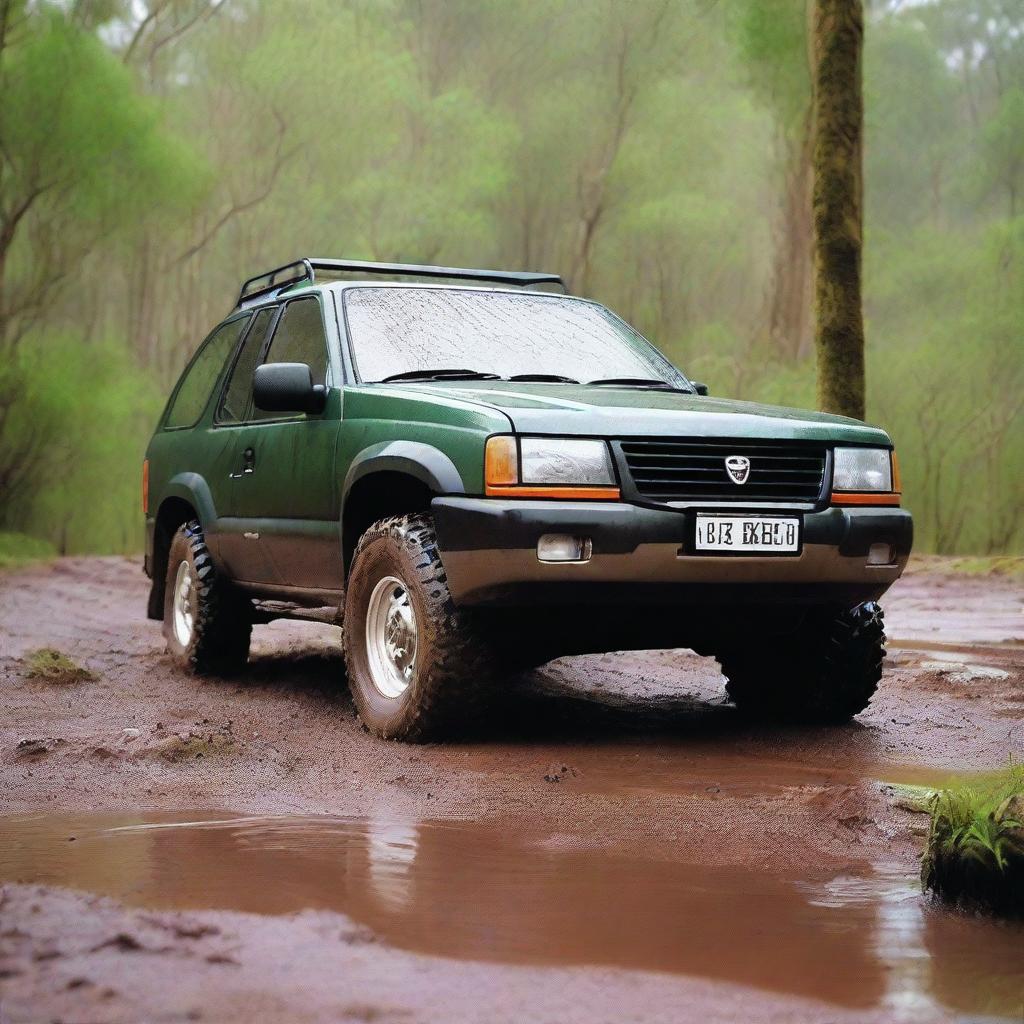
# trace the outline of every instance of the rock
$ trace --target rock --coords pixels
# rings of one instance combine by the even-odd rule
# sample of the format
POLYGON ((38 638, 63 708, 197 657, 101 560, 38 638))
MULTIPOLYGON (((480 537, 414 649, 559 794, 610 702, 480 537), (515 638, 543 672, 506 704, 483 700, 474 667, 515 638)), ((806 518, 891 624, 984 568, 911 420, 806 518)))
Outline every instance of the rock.
POLYGON ((948 661, 924 661, 920 666, 923 670, 946 676, 952 681, 959 683, 967 683, 981 679, 1002 680, 1009 677, 1009 673, 1005 670, 990 666, 963 663, 948 661))
POLYGON ((129 742, 139 738, 141 734, 141 729, 129 727, 122 730, 121 736, 123 741, 129 742))
POLYGON ((23 758, 34 758, 44 756, 67 742, 61 738, 49 737, 40 738, 22 738, 16 745, 17 756, 23 758))

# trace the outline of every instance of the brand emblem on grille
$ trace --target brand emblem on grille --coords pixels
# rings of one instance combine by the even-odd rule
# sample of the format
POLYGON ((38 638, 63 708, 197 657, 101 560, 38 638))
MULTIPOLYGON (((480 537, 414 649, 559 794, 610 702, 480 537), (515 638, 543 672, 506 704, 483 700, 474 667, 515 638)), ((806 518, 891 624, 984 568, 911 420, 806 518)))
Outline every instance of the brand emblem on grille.
POLYGON ((725 467, 728 475, 732 482, 738 485, 742 485, 746 483, 748 479, 750 471, 750 460, 743 456, 734 455, 725 458, 725 467))

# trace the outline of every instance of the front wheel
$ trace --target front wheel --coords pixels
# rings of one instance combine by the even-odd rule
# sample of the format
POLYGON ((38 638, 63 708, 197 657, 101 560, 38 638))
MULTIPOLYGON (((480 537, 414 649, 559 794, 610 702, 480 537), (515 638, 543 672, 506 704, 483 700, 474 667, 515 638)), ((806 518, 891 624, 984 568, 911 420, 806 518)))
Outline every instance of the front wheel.
POLYGON ((389 518, 373 524, 359 539, 347 585, 343 623, 343 643, 349 685, 359 717, 369 730, 382 737, 418 742, 435 739, 464 726, 478 714, 494 668, 495 652, 467 613, 456 608, 448 591, 446 575, 438 553, 432 519, 427 513, 389 518))
POLYGON ((873 601, 845 610, 816 610, 807 614, 802 623, 792 631, 734 639, 723 642, 715 653, 726 677, 728 696, 743 711, 758 718, 842 725, 867 707, 881 678, 885 639, 882 609, 873 601))

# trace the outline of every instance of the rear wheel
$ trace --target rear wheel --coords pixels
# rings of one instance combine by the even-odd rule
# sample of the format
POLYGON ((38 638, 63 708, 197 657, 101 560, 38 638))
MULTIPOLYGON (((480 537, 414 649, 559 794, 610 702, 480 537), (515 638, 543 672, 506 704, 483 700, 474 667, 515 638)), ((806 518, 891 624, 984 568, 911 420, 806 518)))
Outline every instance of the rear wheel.
POLYGON ((842 725, 868 706, 881 678, 885 639, 882 609, 873 601, 848 610, 819 610, 809 613, 799 627, 788 633, 766 634, 723 643, 716 654, 727 681, 727 694, 741 710, 759 718, 842 725))
POLYGON ((414 741, 432 740, 464 728, 480 713, 494 666, 494 651, 470 615, 456 608, 447 588, 447 578, 439 556, 431 517, 423 513, 389 518, 373 524, 359 539, 347 585, 343 623, 343 642, 349 686, 359 715, 366 728, 382 737, 414 741))
POLYGON ((170 546, 164 596, 164 630, 168 651, 180 667, 198 674, 225 674, 239 669, 247 663, 252 626, 251 603, 232 589, 229 584, 218 576, 205 542, 200 524, 194 519, 181 526, 173 538, 170 546))

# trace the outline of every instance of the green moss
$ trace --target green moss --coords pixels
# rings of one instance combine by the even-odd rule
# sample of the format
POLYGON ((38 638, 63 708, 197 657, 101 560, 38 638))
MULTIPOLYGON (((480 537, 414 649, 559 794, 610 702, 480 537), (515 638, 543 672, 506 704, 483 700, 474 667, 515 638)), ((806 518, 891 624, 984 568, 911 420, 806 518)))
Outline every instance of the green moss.
POLYGON ((29 669, 28 676, 59 684, 70 684, 92 680, 96 675, 79 665, 58 650, 51 648, 43 648, 30 653, 26 660, 29 669))
POLYGON ((931 805, 931 827, 922 866, 922 882, 925 887, 951 903, 1014 916, 1024 915, 1024 765, 1012 765, 1003 772, 962 785, 946 789, 936 795, 931 805))
POLYGON ((49 541, 19 533, 0 531, 0 569, 17 567, 35 561, 44 560, 56 557, 57 551, 49 541))

